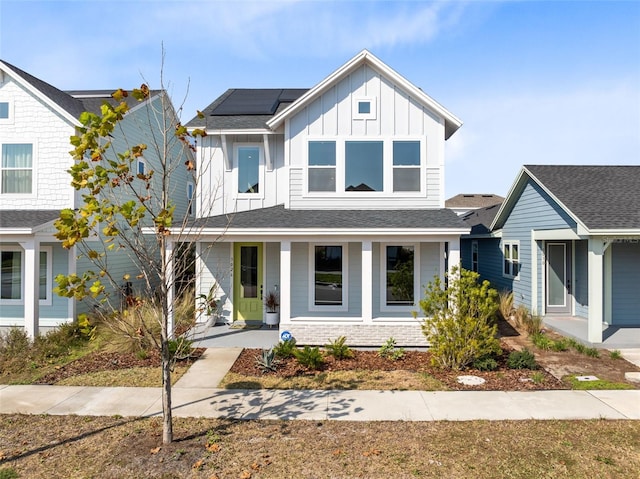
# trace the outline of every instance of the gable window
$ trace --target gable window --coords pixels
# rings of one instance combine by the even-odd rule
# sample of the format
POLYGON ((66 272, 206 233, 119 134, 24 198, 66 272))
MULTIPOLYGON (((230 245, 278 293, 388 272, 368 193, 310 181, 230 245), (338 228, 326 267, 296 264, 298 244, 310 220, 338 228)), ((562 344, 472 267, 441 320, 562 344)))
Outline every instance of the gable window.
POLYGON ((336 141, 310 141, 308 145, 308 191, 315 192, 336 191, 336 141))
POLYGON ((194 184, 188 181, 187 186, 187 193, 188 211, 188 215, 191 215, 190 216, 194 214, 194 206, 193 202, 194 192, 194 184))
POLYGON ((377 105, 375 97, 355 97, 353 100, 353 118, 357 120, 372 120, 376 119, 377 105))
POLYGON ((312 275, 311 282, 311 300, 310 309, 317 310, 346 310, 346 245, 338 244, 333 245, 311 245, 311 264, 310 271, 312 275))
POLYGON ((389 311, 396 307, 413 307, 416 296, 417 261, 415 255, 416 245, 385 245, 382 250, 382 282, 384 286, 382 301, 382 309, 389 311))
POLYGON ((32 194, 33 169, 33 144, 3 144, 2 149, 1 172, 1 190, 2 194, 32 194))
POLYGON ((420 191, 420 141, 393 141, 393 192, 405 192, 420 191))
POLYGON ((352 191, 363 192, 383 191, 383 141, 347 141, 345 144, 345 191, 352 192, 352 191))
POLYGON ((515 241, 509 241, 503 243, 504 264, 503 269, 503 273, 504 277, 517 278, 519 274, 520 263, 519 265, 519 242, 515 241))
POLYGON ((358 114, 370 114, 371 112, 371 102, 369 101, 358 101, 358 114))
POLYGON ((261 193, 260 177, 261 179, 261 171, 260 148, 257 146, 236 146, 237 170, 237 190, 238 194, 248 194, 252 195, 261 193))
POLYGON ((477 240, 473 240, 471 244, 471 259, 472 271, 474 272, 478 272, 478 242, 477 240))
POLYGON ((9 103, 7 102, 0 102, 0 120, 5 119, 9 119, 9 103))

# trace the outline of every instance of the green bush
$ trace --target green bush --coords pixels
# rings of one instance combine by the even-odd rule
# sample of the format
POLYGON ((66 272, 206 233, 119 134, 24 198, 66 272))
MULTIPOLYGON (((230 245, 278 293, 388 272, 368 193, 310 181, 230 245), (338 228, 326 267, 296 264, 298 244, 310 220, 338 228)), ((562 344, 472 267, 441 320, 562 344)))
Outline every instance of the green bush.
POLYGON ((328 354, 339 360, 340 359, 353 358, 353 351, 345 344, 346 340, 346 336, 341 336, 334 341, 329 340, 329 342, 325 347, 328 354))
POLYGON ((494 318, 498 309, 498 292, 491 288, 488 281, 478 282, 480 274, 455 267, 449 277, 447 290, 438 276, 426 286, 424 298, 419 303, 425 319, 422 325, 422 331, 430 345, 432 365, 457 370, 464 369, 478 359, 501 353, 500 342, 496 337, 497 329, 494 318))
POLYGON ((397 348, 395 338, 391 337, 378 349, 378 356, 395 361, 403 358, 405 354, 404 348, 397 348))
POLYGON ((289 358, 294 357, 296 349, 296 342, 294 338, 284 341, 279 342, 273 349, 276 355, 280 358, 285 359, 289 358))
POLYGON ((302 366, 315 370, 320 368, 324 363, 324 358, 319 348, 317 347, 313 347, 306 345, 302 350, 298 349, 294 351, 294 355, 297 360, 302 366))
POLYGON ((507 366, 511 369, 523 369, 536 370, 538 366, 535 360, 533 353, 526 349, 521 350, 523 351, 515 351, 511 352, 508 358, 507 362, 507 366))
POLYGON ((273 348, 266 350, 262 349, 260 354, 256 356, 255 360, 256 364, 260 370, 264 373, 271 372, 275 372, 277 368, 279 361, 276 357, 276 354, 273 348))
POLYGON ((472 364, 472 368, 481 371, 495 371, 498 367, 498 363, 495 358, 490 356, 487 356, 482 358, 476 359, 472 364))

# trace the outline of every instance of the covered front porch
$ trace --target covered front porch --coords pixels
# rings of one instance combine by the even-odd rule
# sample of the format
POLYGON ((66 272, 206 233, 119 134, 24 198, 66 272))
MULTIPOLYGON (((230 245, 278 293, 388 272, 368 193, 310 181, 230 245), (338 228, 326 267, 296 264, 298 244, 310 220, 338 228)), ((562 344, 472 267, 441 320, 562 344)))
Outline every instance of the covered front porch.
POLYGON ((590 347, 594 347, 611 350, 632 349, 640 348, 640 326, 634 327, 613 326, 602 324, 601 332, 602 338, 602 342, 591 342, 589 339, 589 328, 588 319, 571 316, 556 316, 548 315, 543 318, 545 326, 563 335, 574 339, 590 347))

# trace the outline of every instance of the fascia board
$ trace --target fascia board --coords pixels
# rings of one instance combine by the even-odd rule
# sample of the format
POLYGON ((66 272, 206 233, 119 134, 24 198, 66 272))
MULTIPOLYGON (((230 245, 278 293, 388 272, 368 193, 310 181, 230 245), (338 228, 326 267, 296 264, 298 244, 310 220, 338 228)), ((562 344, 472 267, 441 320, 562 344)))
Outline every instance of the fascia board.
POLYGON ((640 229, 634 228, 636 229, 598 229, 590 230, 589 234, 593 236, 636 236, 640 237, 640 229))
POLYGON ((81 124, 77 118, 75 118, 59 105, 47 96, 42 93, 29 82, 9 67, 3 62, 0 61, 0 67, 5 71, 9 73, 11 77, 32 94, 41 100, 51 108, 57 112, 74 126, 81 126, 81 124))
POLYGON ((309 103, 312 99, 321 94, 340 79, 348 74, 363 63, 368 62, 385 76, 389 78, 400 86, 418 100, 426 107, 441 116, 454 127, 452 134, 462 125, 462 121, 446 109, 436 101, 372 54, 366 50, 364 50, 358 54, 319 83, 308 91, 279 114, 275 116, 267 122, 267 126, 272 129, 276 129, 286 118, 296 113, 309 103))
MULTIPOLYGON (((233 135, 276 135, 279 133, 268 129, 207 129, 205 130, 208 136, 233 135)), ((190 127, 187 131, 192 132, 198 128, 190 127)))
MULTIPOLYGON (((340 236, 356 238, 361 237, 373 237, 377 236, 398 237, 443 236, 458 236, 470 233, 470 228, 426 229, 365 229, 340 229, 314 228, 275 228, 271 229, 253 228, 234 229, 230 228, 195 228, 191 230, 172 230, 171 235, 176 236, 180 235, 189 236, 216 236, 233 237, 238 236, 271 237, 277 236, 288 237, 295 237, 340 236)), ((155 234, 152 228, 144 228, 142 234, 155 234)))

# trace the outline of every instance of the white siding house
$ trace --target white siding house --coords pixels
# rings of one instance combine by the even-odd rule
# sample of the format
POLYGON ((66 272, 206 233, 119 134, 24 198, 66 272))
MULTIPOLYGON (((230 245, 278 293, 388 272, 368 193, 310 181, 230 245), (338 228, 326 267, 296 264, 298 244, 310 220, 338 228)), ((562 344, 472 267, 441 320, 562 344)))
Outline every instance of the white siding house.
POLYGON ((419 322, 412 317, 424 286, 436 275, 443 276, 447 268, 459 263, 459 237, 470 229, 451 211, 444 208, 445 141, 462 125, 459 119, 365 49, 311 89, 230 89, 203 110, 204 117, 191 120, 186 126, 208 132, 197 146, 197 163, 202 180, 198 186, 195 231, 200 236, 197 245, 197 293, 207 294, 213 285, 220 302, 220 314, 224 321, 264 321, 263 297, 269 291, 276 291, 280 298, 280 330, 290 332, 299 343, 320 344, 344 334, 352 345, 379 345, 392 335, 400 345, 425 345, 419 322))
MULTIPOLYGON (((102 91, 64 92, 4 61, 0 61, 0 146, 2 158, 0 165, 0 248, 1 262, 0 280, 0 327, 23 326, 32 337, 42 328, 49 328, 76 319, 76 301, 53 295, 54 279, 57 274, 80 273, 90 265, 82 260, 76 261, 77 252, 64 250, 54 235, 53 223, 63 208, 76 208, 81 200, 79 195, 72 187, 68 171, 72 165, 70 138, 80 124, 78 118, 83 111, 99 112, 101 103, 110 99, 110 92, 102 91)), ((124 147, 126 141, 151 143, 147 108, 159 109, 164 93, 155 91, 150 99, 133 107, 121 123, 121 128, 113 133, 113 141, 116 148, 124 147)), ((187 179, 181 176, 175 178, 175 201, 177 205, 177 214, 184 215, 187 209, 187 179)), ((116 275, 130 265, 130 259, 124 254, 113 253, 109 255, 109 268, 116 275)), ((157 154, 150 148, 144 156, 152 169, 157 161, 157 154)))

